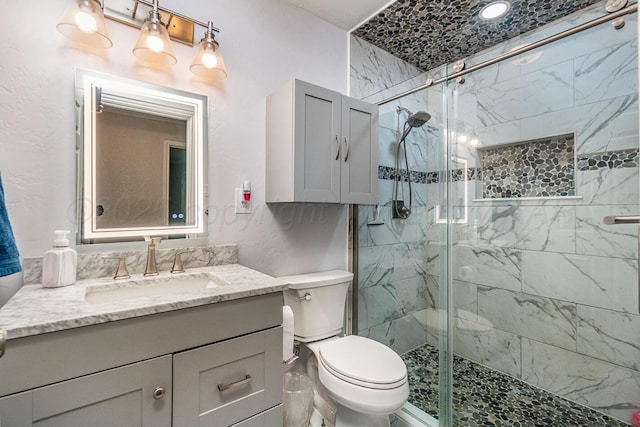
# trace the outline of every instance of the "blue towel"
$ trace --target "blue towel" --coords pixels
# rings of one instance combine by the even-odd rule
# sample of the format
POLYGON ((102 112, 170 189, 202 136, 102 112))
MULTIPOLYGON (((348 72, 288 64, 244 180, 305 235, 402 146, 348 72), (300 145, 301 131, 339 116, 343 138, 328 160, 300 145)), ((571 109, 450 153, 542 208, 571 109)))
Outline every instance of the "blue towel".
POLYGON ((5 202, 4 192, 0 174, 0 277, 5 276, 19 272, 22 270, 20 263, 18 250, 16 245, 15 240, 9 220, 5 202))

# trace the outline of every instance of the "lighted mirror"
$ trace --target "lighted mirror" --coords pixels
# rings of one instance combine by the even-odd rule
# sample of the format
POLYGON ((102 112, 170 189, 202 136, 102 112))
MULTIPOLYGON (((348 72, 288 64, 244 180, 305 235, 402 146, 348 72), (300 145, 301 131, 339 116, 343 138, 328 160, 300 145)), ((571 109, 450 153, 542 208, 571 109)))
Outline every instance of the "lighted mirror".
POLYGON ((78 214, 79 243, 91 243, 138 240, 144 236, 189 237, 201 237, 205 232, 205 158, 207 115, 207 100, 205 96, 86 70, 77 70, 76 78, 78 118, 79 164, 78 194, 81 201, 78 214))

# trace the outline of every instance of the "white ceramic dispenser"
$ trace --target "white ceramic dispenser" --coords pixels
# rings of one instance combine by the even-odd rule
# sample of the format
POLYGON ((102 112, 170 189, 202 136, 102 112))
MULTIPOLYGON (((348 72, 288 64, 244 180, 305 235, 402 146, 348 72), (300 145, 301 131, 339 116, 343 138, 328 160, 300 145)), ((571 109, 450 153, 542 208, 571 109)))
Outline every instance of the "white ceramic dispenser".
POLYGON ((74 284, 76 280, 77 255, 76 251, 69 247, 69 242, 67 238, 68 230, 56 230, 52 248, 44 254, 43 260, 42 281, 43 287, 60 287, 74 284))

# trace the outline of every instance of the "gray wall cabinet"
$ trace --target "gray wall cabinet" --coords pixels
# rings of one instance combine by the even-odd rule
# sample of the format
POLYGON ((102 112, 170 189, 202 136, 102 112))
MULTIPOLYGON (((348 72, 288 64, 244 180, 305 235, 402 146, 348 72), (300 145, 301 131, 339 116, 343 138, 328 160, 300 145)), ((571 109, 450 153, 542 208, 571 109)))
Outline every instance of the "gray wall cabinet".
POLYGON ((377 204, 378 197, 378 106, 345 96, 331 90, 294 79, 267 97, 266 168, 266 203, 281 202, 310 202, 356 204, 377 204))

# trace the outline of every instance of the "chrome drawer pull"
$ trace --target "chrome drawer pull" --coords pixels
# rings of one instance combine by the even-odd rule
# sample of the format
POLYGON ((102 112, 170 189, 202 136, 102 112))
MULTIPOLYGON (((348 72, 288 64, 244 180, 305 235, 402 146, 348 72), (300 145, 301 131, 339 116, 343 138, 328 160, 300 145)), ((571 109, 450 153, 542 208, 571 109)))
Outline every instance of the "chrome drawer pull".
POLYGON ((251 376, 247 374, 244 379, 228 384, 220 384, 216 387, 218 387, 219 391, 223 391, 248 384, 252 381, 252 377, 251 376))
POLYGON ((635 224, 640 223, 640 216, 605 216, 603 219, 603 223, 608 225, 621 224, 635 224))
POLYGON ((337 151, 335 159, 336 161, 339 160, 340 157, 341 147, 338 137, 338 135, 335 136, 337 151))

